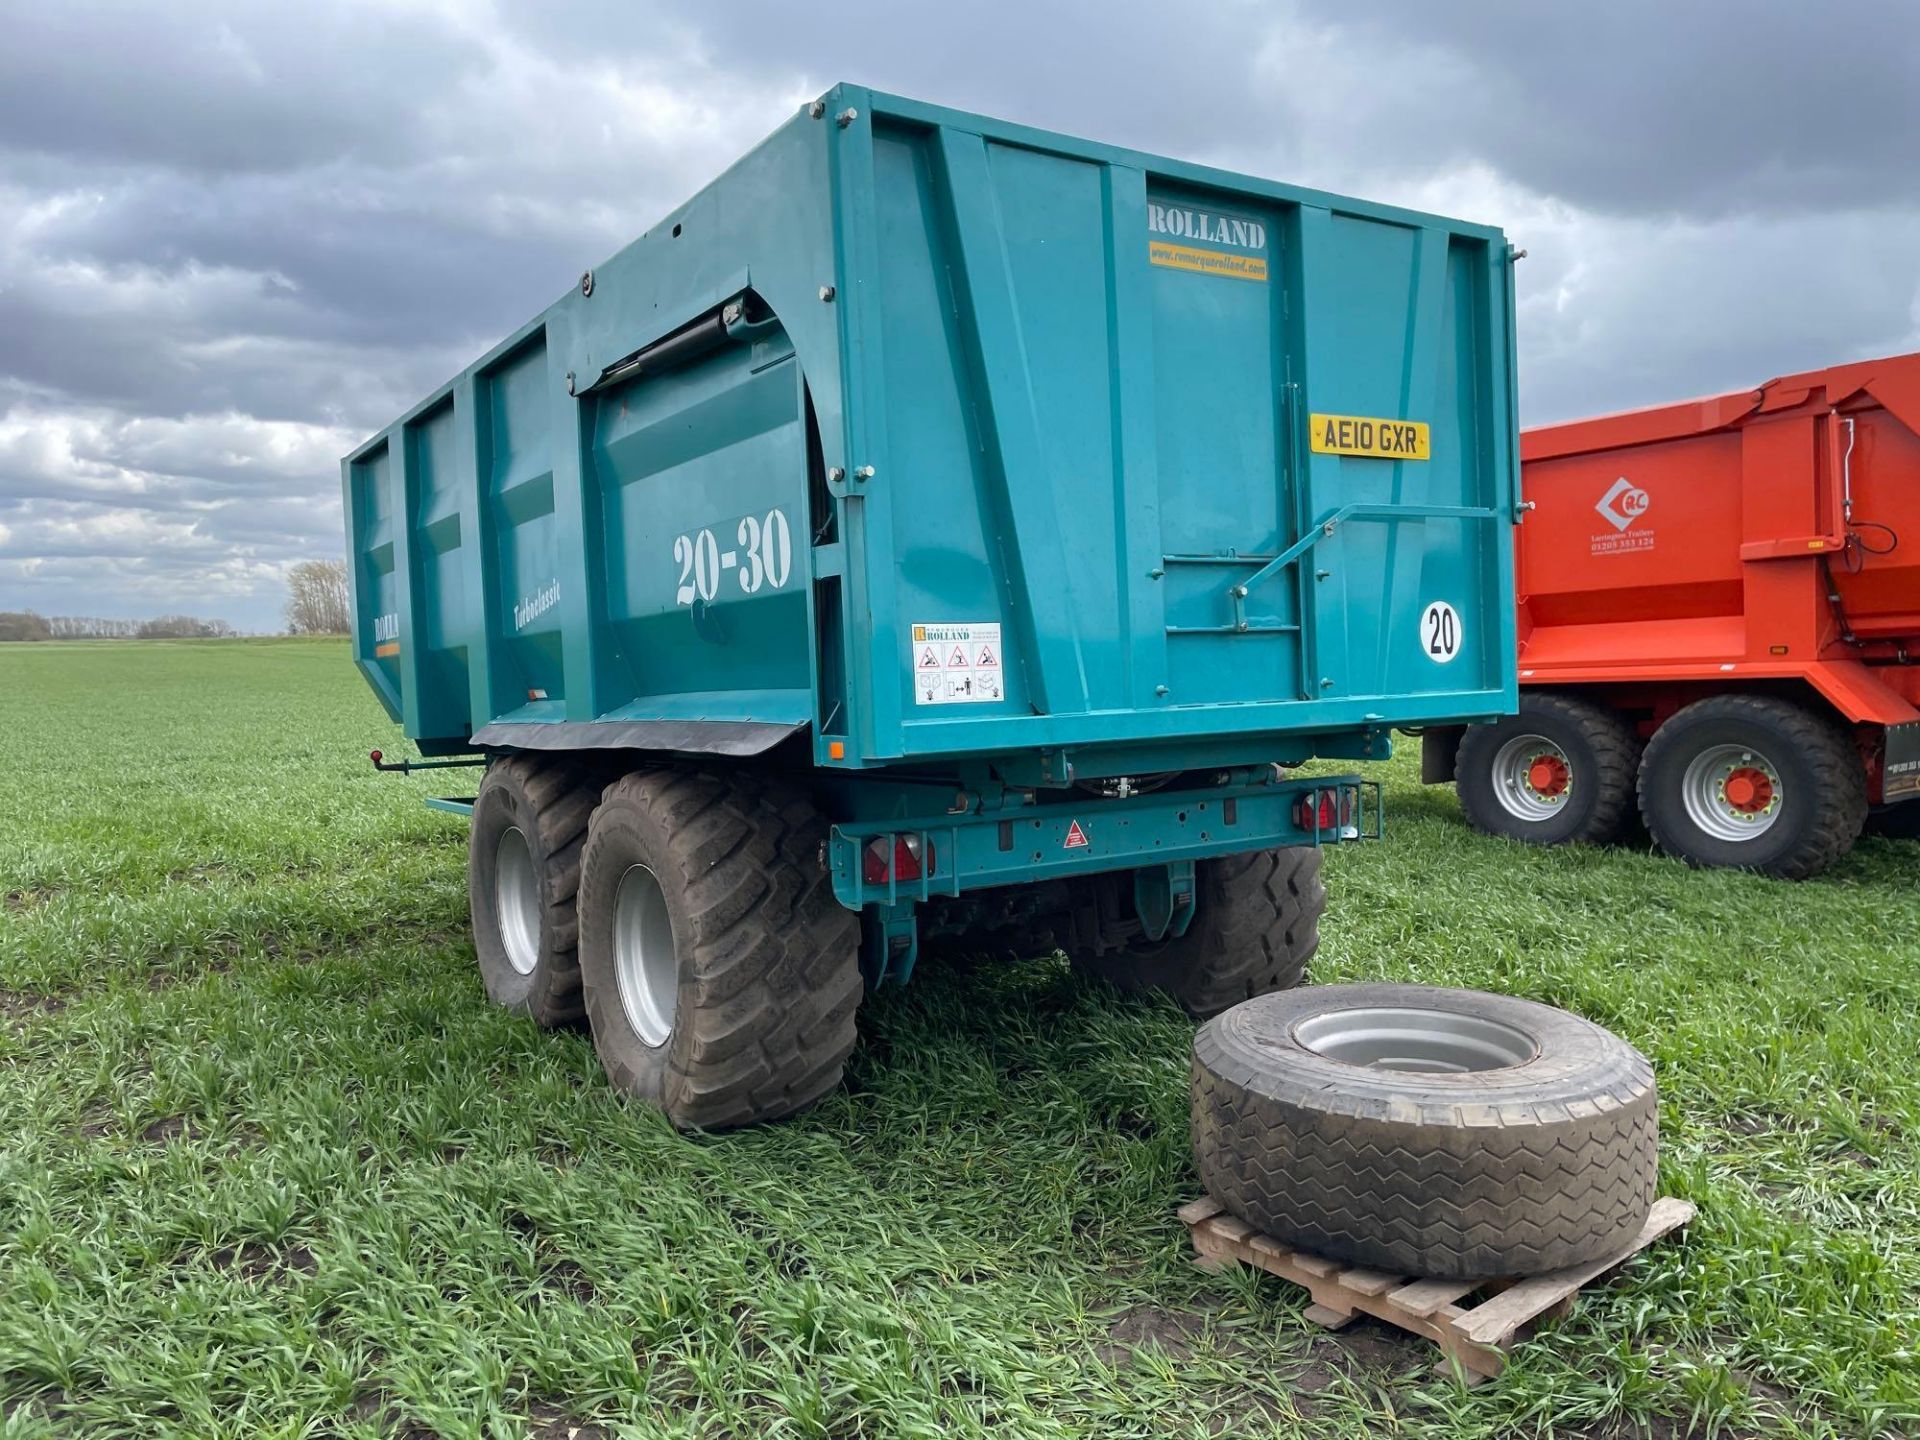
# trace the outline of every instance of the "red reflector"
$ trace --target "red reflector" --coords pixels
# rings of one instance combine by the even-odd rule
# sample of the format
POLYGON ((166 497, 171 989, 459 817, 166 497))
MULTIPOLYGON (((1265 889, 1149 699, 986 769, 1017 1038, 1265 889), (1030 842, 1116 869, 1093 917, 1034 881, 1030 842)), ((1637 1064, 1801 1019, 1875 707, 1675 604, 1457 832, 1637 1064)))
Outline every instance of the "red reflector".
POLYGON ((1350 821, 1350 804, 1336 789, 1306 793, 1297 799, 1293 808, 1294 824, 1304 830, 1332 831, 1350 821))
POLYGON ((863 851, 862 860, 863 877, 867 884, 884 884, 891 880, 906 881, 920 879, 923 873, 922 858, 923 847, 925 852, 925 872, 931 874, 933 866, 932 846, 924 846, 918 835, 908 836, 878 837, 870 841, 863 851))

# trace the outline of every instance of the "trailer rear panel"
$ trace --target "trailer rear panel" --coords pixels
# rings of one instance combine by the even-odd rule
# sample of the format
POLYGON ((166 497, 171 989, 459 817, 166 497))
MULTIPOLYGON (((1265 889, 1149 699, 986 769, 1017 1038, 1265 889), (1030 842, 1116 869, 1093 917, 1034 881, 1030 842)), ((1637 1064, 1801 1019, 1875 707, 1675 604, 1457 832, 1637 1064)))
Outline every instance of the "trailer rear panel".
POLYGON ((1384 750, 1388 726, 1500 713, 1514 705, 1511 525, 1514 483, 1510 252, 1499 231, 1296 189, 840 87, 344 463, 359 665, 424 749, 615 747, 751 755, 807 730, 815 763, 830 769, 1049 754, 1081 775, 1384 750))

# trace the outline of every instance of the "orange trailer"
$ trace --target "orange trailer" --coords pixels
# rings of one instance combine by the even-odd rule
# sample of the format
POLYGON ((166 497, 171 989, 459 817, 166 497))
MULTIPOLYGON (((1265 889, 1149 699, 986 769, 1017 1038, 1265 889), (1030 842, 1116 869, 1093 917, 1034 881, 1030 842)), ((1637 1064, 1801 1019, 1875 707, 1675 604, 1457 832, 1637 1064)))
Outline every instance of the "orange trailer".
POLYGON ((1521 712, 1491 725, 1428 730, 1423 738, 1423 779, 1456 782, 1469 821, 1485 831, 1541 843, 1612 840, 1637 812, 1660 847, 1697 865, 1744 867, 1797 879, 1820 870, 1851 848, 1873 808, 1910 826, 1920 797, 1920 354, 1785 376, 1748 391, 1528 430, 1521 437, 1526 520, 1516 531, 1521 712))

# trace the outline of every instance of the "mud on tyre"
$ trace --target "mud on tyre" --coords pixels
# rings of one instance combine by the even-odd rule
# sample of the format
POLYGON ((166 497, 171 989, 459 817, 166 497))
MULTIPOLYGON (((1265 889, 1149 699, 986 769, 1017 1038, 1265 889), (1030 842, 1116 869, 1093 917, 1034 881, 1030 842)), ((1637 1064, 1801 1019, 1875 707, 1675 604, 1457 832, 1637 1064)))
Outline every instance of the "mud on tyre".
POLYGON ((836 1087, 856 1038, 855 1015, 863 987, 858 965, 859 918, 837 902, 821 853, 827 827, 803 794, 783 784, 748 774, 727 775, 660 769, 631 774, 606 787, 583 856, 580 952, 587 1012, 602 1065, 616 1088, 663 1111, 680 1128, 721 1128, 790 1116, 836 1087))
POLYGON ((1463 1278, 1543 1272, 1600 1258, 1624 1248, 1640 1231, 1654 1198, 1657 1163, 1657 1096, 1649 1062, 1623 1040, 1577 1016, 1523 999, 1467 991, 1383 984, 1316 987, 1259 997, 1222 1014, 1197 1032, 1191 1070, 1192 1131, 1196 1162, 1207 1189, 1228 1210, 1267 1234, 1335 1259, 1404 1275, 1463 1278))

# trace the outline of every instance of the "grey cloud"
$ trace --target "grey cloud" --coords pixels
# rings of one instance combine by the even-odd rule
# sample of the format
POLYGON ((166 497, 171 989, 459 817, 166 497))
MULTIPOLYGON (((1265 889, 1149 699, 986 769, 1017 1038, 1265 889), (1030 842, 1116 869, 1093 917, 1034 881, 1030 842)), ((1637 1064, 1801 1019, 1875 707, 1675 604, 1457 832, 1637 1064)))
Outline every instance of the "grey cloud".
MULTIPOLYGON (((1185 158, 1256 156, 1293 166, 1415 173, 1481 160, 1526 186, 1589 208, 1632 214, 1882 207, 1920 200, 1912 137, 1920 133, 1920 29, 1906 0, 1859 0, 1796 8, 1708 1, 1624 0, 1605 6, 1436 5, 1430 1, 1232 0, 1210 6, 1047 6, 986 0, 930 18, 878 0, 818 8, 673 1, 672 9, 749 67, 755 54, 795 58, 824 81, 849 79, 1185 158)), ((589 37, 547 6, 547 33, 589 37)))
POLYGON ((1920 201, 1913 137, 1920 133, 1920 24, 1905 0, 1879 0, 1795 7, 1728 3, 1617 3, 1606 6, 1437 5, 1401 0, 1361 7, 1314 0, 1309 12, 1341 28, 1330 45, 1314 49, 1350 85, 1343 129, 1354 153, 1386 146, 1410 169, 1481 156, 1521 184, 1584 206, 1620 213, 1816 212, 1830 207, 1881 208, 1920 201))
POLYGON ((1521 269, 1523 407, 1534 421, 1745 384, 1771 373, 1919 343, 1920 172, 1911 151, 1920 127, 1920 30, 1894 2, 1777 10, 1726 4, 1535 7, 1243 0, 1181 6, 793 4, 762 0, 464 6, 350 0, 316 11, 180 0, 168 5, 13 6, 0 53, 0 609, 202 609, 250 626, 276 623, 284 564, 339 547, 337 454, 544 305, 828 84, 842 78, 1136 147, 1503 223, 1534 255, 1521 269))
POLYGON ((13 377, 39 389, 125 408, 131 414, 181 415, 232 410, 273 418, 294 417, 324 422, 346 420, 363 431, 443 377, 472 346, 408 348, 325 344, 255 329, 223 334, 200 315, 74 315, 47 301, 0 293, 0 343, 23 348, 23 358, 12 363, 13 377))
POLYGON ((1527 419, 1539 422, 1747 387, 1778 374, 1920 347, 1920 210, 1890 214, 1807 216, 1771 223, 1744 217, 1647 227, 1595 219, 1578 228, 1545 227, 1527 240, 1533 251, 1523 267, 1541 264, 1522 289, 1522 403, 1527 419), (1828 262, 1808 271, 1805 258, 1815 253, 1828 262))
POLYGON ((269 172, 350 155, 375 162, 405 150, 415 105, 485 63, 482 49, 425 13, 409 14, 403 7, 360 4, 277 10, 231 7, 225 15, 207 5, 67 2, 10 7, 0 57, 0 130, 11 146, 81 160, 161 165, 193 173, 269 172))
POLYGON ((879 0, 856 0, 826 8, 775 4, 712 5, 703 0, 669 0, 664 9, 702 27, 710 45, 744 68, 762 64, 753 57, 778 56, 812 76, 819 88, 845 81, 1147 151, 1203 160, 1219 155, 1239 132, 1277 128, 1286 114, 1282 96, 1245 62, 1279 12, 1264 0, 1228 0, 1214 4, 1050 5, 994 0, 916 10, 879 0))

